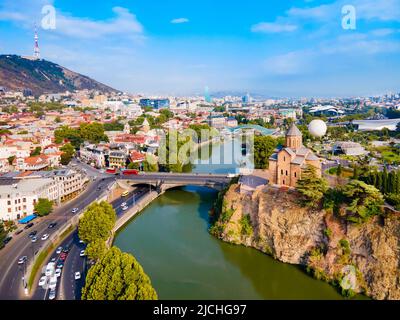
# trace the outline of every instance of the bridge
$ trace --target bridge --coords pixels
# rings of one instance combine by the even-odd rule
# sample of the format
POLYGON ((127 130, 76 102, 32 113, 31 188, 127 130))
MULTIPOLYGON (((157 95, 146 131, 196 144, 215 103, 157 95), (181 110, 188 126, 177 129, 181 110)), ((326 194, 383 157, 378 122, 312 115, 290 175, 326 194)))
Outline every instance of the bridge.
POLYGON ((236 127, 225 127, 225 129, 226 129, 233 133, 240 132, 238 131, 249 129, 254 130, 258 132, 262 135, 267 136, 272 135, 277 132, 277 129, 268 129, 259 125, 249 124, 245 125, 240 125, 236 127))
POLYGON ((145 173, 137 175, 127 176, 120 176, 117 178, 132 186, 145 184, 151 186, 160 193, 172 188, 186 186, 190 185, 195 186, 202 186, 211 188, 220 191, 224 189, 233 178, 225 174, 215 174, 193 173, 158 173, 145 173))

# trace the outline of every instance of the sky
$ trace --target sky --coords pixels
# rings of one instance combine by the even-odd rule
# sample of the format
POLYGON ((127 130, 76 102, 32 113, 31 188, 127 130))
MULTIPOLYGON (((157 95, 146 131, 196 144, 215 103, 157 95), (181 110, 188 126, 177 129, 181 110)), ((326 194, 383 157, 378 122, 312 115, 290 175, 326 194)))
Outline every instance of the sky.
POLYGON ((219 0, 35 0, 0 0, 0 54, 33 55, 34 24, 38 25, 39 41, 42 58, 49 60, 123 91, 152 95, 184 95, 201 94, 206 86, 211 92, 247 92, 273 97, 351 97, 381 94, 391 92, 400 92, 400 0, 249 0, 245 1, 219 0), (342 13, 344 5, 351 5, 354 10, 354 29, 343 28, 343 19, 347 17, 347 11, 342 13), (41 12, 46 5, 55 7, 55 29, 48 29, 48 14, 41 12))

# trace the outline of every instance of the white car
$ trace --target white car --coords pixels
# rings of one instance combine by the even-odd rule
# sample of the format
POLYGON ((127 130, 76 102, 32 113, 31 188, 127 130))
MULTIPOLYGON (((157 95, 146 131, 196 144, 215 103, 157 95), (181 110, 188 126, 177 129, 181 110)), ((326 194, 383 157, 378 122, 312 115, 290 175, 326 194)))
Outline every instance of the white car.
POLYGON ((63 248, 62 247, 58 247, 60 248, 57 248, 56 253, 57 254, 61 254, 63 248))
POLYGON ((59 268, 58 267, 55 271, 55 275, 57 278, 61 276, 61 269, 59 268))
POLYGON ((73 208, 72 211, 73 214, 77 213, 79 210, 78 208, 73 208))
POLYGON ((84 244, 84 241, 80 239, 79 242, 80 244, 84 244))
POLYGON ((49 300, 54 300, 56 297, 56 291, 57 290, 54 289, 50 290, 49 296, 49 300))
POLYGON ((128 203, 124 202, 121 204, 121 207, 124 207, 128 205, 126 204, 128 203))
POLYGON ((55 290, 57 285, 57 278, 56 276, 52 276, 50 279, 49 284, 49 289, 51 290, 55 290))
POLYGON ((128 207, 127 206, 123 206, 122 209, 124 211, 128 210, 128 207))
POLYGON ((27 260, 27 256, 22 256, 24 257, 19 258, 18 263, 18 265, 24 264, 27 260))
POLYGON ((39 281, 39 286, 41 286, 41 287, 45 285, 47 282, 47 278, 46 276, 42 276, 39 281))
POLYGON ((35 236, 31 238, 31 242, 35 243, 37 241, 37 237, 35 236))
POLYGON ((81 273, 79 272, 75 272, 74 278, 76 279, 74 280, 78 280, 81 279, 81 273))
POLYGON ((44 234, 41 238, 42 241, 44 241, 48 239, 49 238, 49 234, 44 234))
POLYGON ((80 257, 84 257, 85 255, 85 250, 81 250, 80 253, 80 257))

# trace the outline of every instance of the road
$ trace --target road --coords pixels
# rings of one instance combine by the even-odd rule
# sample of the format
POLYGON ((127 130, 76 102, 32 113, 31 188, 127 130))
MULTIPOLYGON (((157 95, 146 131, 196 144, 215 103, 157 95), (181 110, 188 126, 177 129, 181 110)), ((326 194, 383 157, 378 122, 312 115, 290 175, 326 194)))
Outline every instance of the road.
MULTIPOLYGON (((71 300, 80 300, 81 294, 81 290, 84 285, 87 268, 87 259, 80 256, 80 252, 85 249, 85 244, 80 243, 77 231, 76 231, 63 241, 61 245, 63 248, 68 247, 70 250, 62 270, 62 280, 58 279, 56 299, 71 300), (75 272, 80 272, 82 276, 78 281, 74 279, 75 272), (64 296, 60 296, 62 290, 64 296), (59 285, 62 283, 63 288, 59 285)), ((116 212, 118 218, 126 211, 122 210, 121 205, 124 201, 130 209, 142 196, 146 194, 149 189, 148 187, 139 187, 141 188, 136 188, 126 197, 117 199, 111 203, 116 212)), ((34 292, 32 298, 34 300, 44 300, 48 299, 49 291, 37 286, 36 282, 34 285, 34 292)), ((46 263, 50 262, 51 258, 59 258, 54 249, 54 251, 46 263)))
POLYGON ((103 180, 99 179, 94 183, 90 183, 82 194, 77 198, 69 202, 57 209, 48 217, 40 218, 34 221, 35 225, 31 229, 25 230, 18 236, 13 235, 13 240, 0 251, 0 299, 5 300, 12 300, 19 299, 23 290, 23 277, 26 266, 18 266, 17 261, 21 256, 28 256, 27 265, 31 262, 45 242, 41 240, 42 235, 46 233, 51 235, 56 230, 61 228, 75 215, 79 214, 80 210, 76 214, 71 213, 73 208, 77 208, 81 209, 93 202, 114 182, 115 177, 108 177, 103 180), (36 243, 32 243, 28 236, 28 232, 36 230, 38 239, 36 243), (49 229, 48 225, 53 222, 58 223, 54 229, 49 229))

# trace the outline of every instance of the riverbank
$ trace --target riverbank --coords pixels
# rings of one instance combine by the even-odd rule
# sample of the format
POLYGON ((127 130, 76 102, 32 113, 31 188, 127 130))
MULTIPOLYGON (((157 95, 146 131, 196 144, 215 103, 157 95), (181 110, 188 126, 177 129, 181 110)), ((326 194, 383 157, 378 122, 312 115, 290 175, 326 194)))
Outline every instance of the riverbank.
POLYGON ((252 194, 241 194, 239 185, 232 185, 220 201, 221 211, 217 221, 211 230, 213 234, 222 240, 231 243, 255 248, 283 262, 303 266, 316 278, 327 281, 336 286, 345 294, 363 293, 375 299, 400 299, 400 272, 398 268, 400 260, 400 253, 398 245, 400 237, 400 218, 395 215, 388 215, 380 221, 378 218, 360 226, 349 223, 335 217, 332 213, 324 211, 313 211, 299 206, 296 201, 297 197, 296 192, 287 192, 267 186, 258 187, 252 194), (347 285, 349 278, 353 277, 347 285), (354 272, 349 275, 349 270, 354 272))

